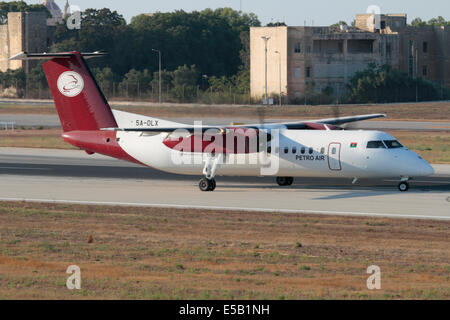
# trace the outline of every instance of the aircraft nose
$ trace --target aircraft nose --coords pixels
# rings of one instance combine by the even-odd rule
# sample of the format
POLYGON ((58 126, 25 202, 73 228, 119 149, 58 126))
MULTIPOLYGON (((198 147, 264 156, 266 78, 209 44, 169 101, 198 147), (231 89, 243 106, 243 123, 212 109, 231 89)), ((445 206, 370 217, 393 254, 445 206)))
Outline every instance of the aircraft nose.
POLYGON ((434 169, 431 165, 426 162, 425 161, 422 171, 424 176, 430 176, 434 174, 435 173, 434 169))
POLYGON ((430 176, 434 174, 434 169, 428 162, 421 158, 419 158, 420 163, 417 164, 418 172, 420 176, 430 176))

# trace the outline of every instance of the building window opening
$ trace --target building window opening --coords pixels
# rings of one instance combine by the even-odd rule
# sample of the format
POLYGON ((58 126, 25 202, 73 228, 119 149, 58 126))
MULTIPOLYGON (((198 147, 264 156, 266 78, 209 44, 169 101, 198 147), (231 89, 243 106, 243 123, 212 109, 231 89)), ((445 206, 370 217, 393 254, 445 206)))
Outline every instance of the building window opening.
POLYGON ((296 43, 294 48, 294 52, 297 53, 301 53, 301 43, 296 43))
POLYGON ((344 43, 343 40, 314 40, 313 45, 314 43, 314 53, 321 54, 342 54, 343 52, 344 43))
POLYGON ((373 46, 374 40, 349 40, 348 43, 348 52, 351 54, 369 54, 373 53, 373 46))
POLYGON ((428 53, 428 42, 423 42, 423 53, 428 53))
POLYGON ((311 76, 311 67, 307 67, 306 70, 306 78, 310 78, 311 76))
POLYGON ((428 67, 427 66, 423 66, 423 68, 422 73, 424 77, 428 76, 428 67))

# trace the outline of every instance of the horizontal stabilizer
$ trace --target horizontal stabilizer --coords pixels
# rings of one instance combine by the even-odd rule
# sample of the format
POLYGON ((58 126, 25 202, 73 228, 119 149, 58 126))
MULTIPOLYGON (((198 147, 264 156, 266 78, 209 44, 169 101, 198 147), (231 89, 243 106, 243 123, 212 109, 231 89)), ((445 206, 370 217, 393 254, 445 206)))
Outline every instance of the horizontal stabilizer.
MULTIPOLYGON (((75 53, 74 52, 54 53, 33 53, 21 52, 9 58, 9 60, 47 60, 57 58, 69 58, 73 57, 75 53)), ((95 51, 97 52, 87 53, 81 53, 81 55, 84 59, 88 59, 90 58, 106 56, 108 54, 107 53, 99 51, 95 51)))

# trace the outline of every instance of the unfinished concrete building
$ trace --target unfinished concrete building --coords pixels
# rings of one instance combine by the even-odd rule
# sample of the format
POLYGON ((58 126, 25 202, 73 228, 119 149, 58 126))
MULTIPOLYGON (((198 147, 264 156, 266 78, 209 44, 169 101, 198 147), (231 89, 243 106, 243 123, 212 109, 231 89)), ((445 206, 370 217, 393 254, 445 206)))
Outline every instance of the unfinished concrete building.
POLYGON ((389 65, 414 77, 422 77, 442 84, 450 89, 450 79, 447 75, 450 71, 450 32, 448 27, 408 27, 406 14, 391 14, 376 16, 372 14, 361 14, 356 17, 356 27, 339 26, 331 27, 254 27, 250 29, 251 65, 251 95, 258 100, 265 95, 266 85, 266 67, 267 69, 267 90, 270 96, 278 95, 280 91, 288 102, 298 102, 313 92, 319 93, 326 89, 332 92, 337 101, 346 94, 346 82, 358 71, 366 69, 369 64, 389 65), (265 60, 265 42, 262 37, 267 38, 267 67, 265 60))
POLYGON ((35 52, 43 52, 47 51, 48 44, 49 40, 47 36, 47 32, 48 30, 46 22, 47 18, 46 14, 42 12, 10 12, 8 15, 8 23, 4 25, 0 25, 0 71, 4 72, 8 70, 8 69, 15 70, 23 67, 27 73, 36 62, 24 61, 9 61, 9 57, 22 51, 35 52))

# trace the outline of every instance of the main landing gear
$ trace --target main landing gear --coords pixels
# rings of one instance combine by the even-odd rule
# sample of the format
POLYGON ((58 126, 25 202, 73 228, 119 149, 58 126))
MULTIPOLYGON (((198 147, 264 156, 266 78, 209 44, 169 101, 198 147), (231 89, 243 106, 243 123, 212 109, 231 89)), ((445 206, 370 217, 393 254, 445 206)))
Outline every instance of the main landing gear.
POLYGON ((205 162, 203 173, 206 176, 200 180, 199 183, 199 187, 201 191, 205 192, 210 191, 214 191, 216 187, 216 182, 214 178, 216 174, 217 170, 222 162, 223 158, 223 154, 220 154, 216 156, 210 155, 208 156, 205 162))
POLYGON ((214 191, 216 187, 216 182, 214 178, 210 179, 204 178, 202 178, 199 183, 199 186, 200 190, 205 192, 210 191, 214 191))
POLYGON ((276 180, 279 186, 291 186, 293 184, 294 180, 294 178, 292 177, 277 177, 276 180))

